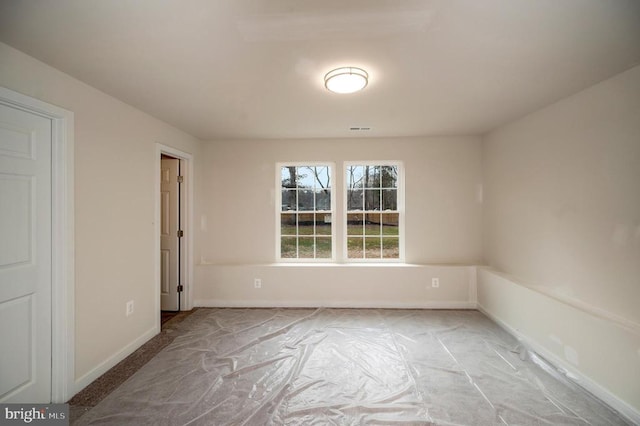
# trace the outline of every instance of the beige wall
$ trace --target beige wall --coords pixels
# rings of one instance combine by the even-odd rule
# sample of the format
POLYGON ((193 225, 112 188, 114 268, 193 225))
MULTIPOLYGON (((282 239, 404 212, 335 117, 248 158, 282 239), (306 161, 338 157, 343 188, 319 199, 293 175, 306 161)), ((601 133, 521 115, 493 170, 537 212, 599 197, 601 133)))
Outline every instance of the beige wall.
POLYGON ((492 132, 483 140, 484 202, 484 254, 487 263, 497 270, 511 275, 510 282, 533 289, 551 299, 562 301, 568 310, 576 307, 616 329, 631 330, 635 340, 623 339, 612 345, 606 334, 614 332, 605 327, 593 328, 586 322, 577 321, 573 328, 562 327, 563 318, 547 310, 538 311, 538 315, 526 318, 521 310, 506 307, 528 306, 530 300, 521 293, 512 293, 513 297, 495 294, 507 289, 479 281, 479 302, 482 307, 491 300, 498 300, 488 311, 536 340, 539 345, 601 384, 640 411, 640 310, 637 305, 640 300, 640 66, 628 71, 492 132), (576 348, 568 357, 557 341, 576 348), (635 380, 632 385, 613 371, 624 372, 635 380), (588 336, 590 344, 584 345, 583 336, 588 336))
POLYGON ((154 248, 155 228, 154 219, 155 143, 159 142, 197 155, 201 144, 194 138, 153 118, 0 42, 0 85, 69 110, 75 113, 75 333, 75 373, 80 387, 125 350, 131 350, 153 334, 156 320, 154 282, 155 257, 154 248), (125 302, 135 300, 135 314, 125 318, 125 302))
POLYGON ((491 133, 484 138, 485 225, 484 252, 487 262, 492 266, 538 285, 546 286, 559 293, 640 323, 640 185, 640 66, 491 133))
MULTIPOLYGON (((406 262, 412 264, 475 264, 481 260, 481 203, 478 197, 478 188, 481 183, 481 147, 479 138, 473 137, 446 138, 348 139, 342 140, 276 140, 208 142, 204 150, 204 187, 208 188, 203 203, 205 228, 196 258, 214 264, 197 266, 198 285, 194 298, 205 304, 232 304, 241 300, 251 303, 310 303, 314 300, 327 305, 344 303, 353 277, 347 266, 305 270, 274 266, 256 270, 257 266, 275 262, 276 233, 275 208, 276 162, 327 161, 335 163, 338 185, 342 182, 342 169, 344 161, 363 160, 398 160, 404 163, 406 186, 406 262), (336 289, 311 289, 305 294, 298 294, 316 272, 326 279, 341 284, 336 289), (260 293, 247 291, 247 286, 253 286, 254 273, 269 276, 260 293)), ((404 295, 400 290, 387 295, 389 280, 373 275, 365 281, 366 267, 361 267, 361 279, 366 285, 359 284, 360 293, 348 296, 352 303, 361 305, 365 300, 378 305, 383 302, 387 305, 412 303, 426 305, 445 294, 444 300, 460 302, 460 285, 465 289, 463 301, 467 302, 468 284, 464 271, 458 274, 458 278, 441 282, 440 294, 435 296, 424 288, 431 281, 430 271, 424 270, 419 274, 412 268, 393 269, 398 285, 411 286, 404 295)), ((337 204, 339 213, 343 201, 338 197, 337 204)))

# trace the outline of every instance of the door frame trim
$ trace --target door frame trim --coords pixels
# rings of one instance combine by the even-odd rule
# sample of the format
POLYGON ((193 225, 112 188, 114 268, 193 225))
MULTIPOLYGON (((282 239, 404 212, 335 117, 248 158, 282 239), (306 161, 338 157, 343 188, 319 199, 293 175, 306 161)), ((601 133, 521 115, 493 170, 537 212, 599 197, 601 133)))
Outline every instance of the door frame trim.
POLYGON ((50 119, 52 124, 51 189, 52 238, 51 243, 52 264, 51 277, 51 301, 52 305, 51 330, 51 400, 54 403, 64 403, 75 394, 74 382, 75 368, 75 328, 74 291, 75 287, 74 258, 74 113, 59 107, 0 86, 0 103, 18 109, 50 119))
MULTIPOLYGON (((159 225, 160 221, 160 185, 161 155, 165 154, 180 159, 187 170, 181 172, 185 176, 184 187, 185 196, 184 215, 184 226, 186 230, 181 248, 184 252, 181 257, 182 267, 184 271, 184 291, 180 303, 180 310, 189 310, 193 308, 193 262, 193 198, 194 184, 193 155, 166 145, 156 143, 155 158, 155 176, 154 180, 155 208, 154 224, 159 225)), ((160 228, 156 225, 155 234, 155 246, 154 250, 155 268, 154 274, 155 278, 155 288, 154 292, 156 305, 155 312, 160 312, 160 235, 160 228)), ((156 330, 160 332, 160 316, 156 315, 156 330)))

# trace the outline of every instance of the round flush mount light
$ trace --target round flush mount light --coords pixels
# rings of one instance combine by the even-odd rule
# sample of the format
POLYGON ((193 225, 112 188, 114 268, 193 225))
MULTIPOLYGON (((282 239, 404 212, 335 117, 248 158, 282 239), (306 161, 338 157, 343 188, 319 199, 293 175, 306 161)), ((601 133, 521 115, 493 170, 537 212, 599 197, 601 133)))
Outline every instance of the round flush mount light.
POLYGON ((353 93, 363 89, 368 85, 368 73, 362 69, 354 67, 341 67, 333 70, 327 73, 324 78, 326 88, 333 92, 343 94, 353 93))

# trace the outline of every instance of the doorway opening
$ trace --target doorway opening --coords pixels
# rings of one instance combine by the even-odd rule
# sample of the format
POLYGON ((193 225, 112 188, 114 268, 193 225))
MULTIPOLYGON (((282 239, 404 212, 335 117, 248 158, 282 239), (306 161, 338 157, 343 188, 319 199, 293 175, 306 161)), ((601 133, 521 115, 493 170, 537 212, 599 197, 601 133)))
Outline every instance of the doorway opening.
POLYGON ((192 180, 191 155, 174 149, 158 144, 156 153, 157 173, 156 196, 157 200, 156 223, 156 246, 157 330, 161 330, 161 325, 172 318, 181 311, 191 309, 190 282, 192 274, 191 267, 191 241, 190 218, 192 202, 192 180))

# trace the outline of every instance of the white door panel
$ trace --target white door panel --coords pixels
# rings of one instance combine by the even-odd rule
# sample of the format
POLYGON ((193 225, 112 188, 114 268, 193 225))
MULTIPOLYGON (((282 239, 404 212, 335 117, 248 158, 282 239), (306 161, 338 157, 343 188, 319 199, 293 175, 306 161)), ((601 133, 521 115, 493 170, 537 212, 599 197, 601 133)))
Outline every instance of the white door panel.
POLYGON ((51 154, 52 128, 50 119, 0 104, 0 343, 0 402, 13 402, 49 403, 51 399, 51 154))
POLYGON ((30 176, 0 173, 0 194, 2 194, 2 209, 0 209, 0 234, 3 238, 0 242, 0 268, 15 267, 33 262, 34 252, 34 245, 32 239, 34 232, 34 227, 32 199, 34 192, 34 179, 30 176))
POLYGON ((3 365, 11 366, 11 368, 3 368, 2 377, 0 384, 0 394, 5 395, 29 382, 33 376, 31 357, 32 351, 31 344, 34 326, 32 322, 33 299, 31 294, 0 303, 0 336, 12 336, 11 347, 3 350, 0 359, 3 365))
POLYGON ((179 243, 178 232, 180 228, 179 219, 179 185, 178 181, 180 160, 171 158, 161 158, 161 189, 160 200, 160 233, 161 251, 160 255, 161 269, 161 309, 172 311, 179 310, 179 301, 177 288, 179 284, 180 269, 179 264, 179 243))

